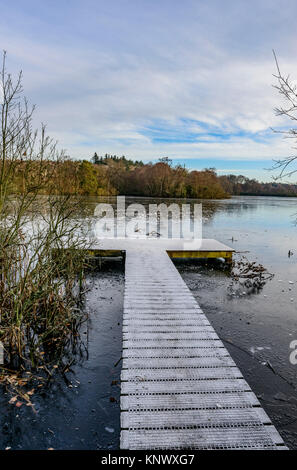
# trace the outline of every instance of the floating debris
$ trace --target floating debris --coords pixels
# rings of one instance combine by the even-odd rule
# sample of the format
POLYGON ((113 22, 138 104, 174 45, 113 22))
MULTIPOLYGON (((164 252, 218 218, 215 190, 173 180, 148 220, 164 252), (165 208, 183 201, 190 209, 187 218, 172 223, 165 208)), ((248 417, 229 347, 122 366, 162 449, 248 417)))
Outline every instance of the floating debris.
MULTIPOLYGON (((243 255, 239 260, 234 259, 232 266, 230 274, 232 279, 232 282, 228 288, 228 294, 233 296, 235 295, 239 296, 243 295, 247 295, 257 293, 262 290, 266 283, 274 277, 274 274, 268 272, 268 270, 262 265, 255 262, 251 262, 243 255)), ((265 294, 264 297, 268 297, 265 294)))
POLYGON ((110 433, 114 433, 114 428, 109 427, 105 427, 105 430, 110 433))

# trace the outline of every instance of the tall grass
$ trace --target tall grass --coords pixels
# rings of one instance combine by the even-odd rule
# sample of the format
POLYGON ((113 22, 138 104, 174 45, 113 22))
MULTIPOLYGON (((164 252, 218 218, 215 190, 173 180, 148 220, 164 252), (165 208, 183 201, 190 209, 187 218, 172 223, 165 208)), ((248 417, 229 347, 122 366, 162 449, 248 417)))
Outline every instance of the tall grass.
POLYGON ((4 54, 0 85, 3 91, 3 100, 0 111, 0 341, 4 344, 5 362, 0 369, 0 382, 12 384, 11 376, 24 382, 23 374, 31 375, 42 369, 51 375, 53 368, 63 370, 66 365, 62 362, 67 355, 74 354, 78 342, 80 325, 85 319, 81 304, 85 263, 85 254, 86 243, 82 232, 80 220, 75 217, 78 201, 70 197, 59 196, 59 192, 63 193, 62 188, 57 187, 51 171, 51 165, 44 165, 43 162, 63 160, 63 152, 58 152, 55 142, 48 137, 43 125, 40 134, 32 129, 32 114, 34 109, 29 110, 27 101, 22 98, 21 73, 17 78, 15 84, 6 70, 6 55, 4 54), (13 187, 13 178, 18 165, 21 165, 23 182, 21 192, 14 194, 13 187), (46 198, 38 196, 44 187, 49 194, 46 198))
POLYGON ((35 211, 32 223, 24 222, 21 229, 15 230, 15 220, 10 218, 0 233, 0 243, 2 255, 0 269, 0 310, 1 314, 0 329, 0 339, 4 343, 6 363, 11 367, 32 367, 61 355, 69 341, 74 341, 77 335, 77 329, 83 317, 79 307, 85 261, 84 243, 74 231, 78 228, 77 223, 70 218, 72 210, 71 205, 63 197, 48 201, 48 213, 41 218, 35 211))

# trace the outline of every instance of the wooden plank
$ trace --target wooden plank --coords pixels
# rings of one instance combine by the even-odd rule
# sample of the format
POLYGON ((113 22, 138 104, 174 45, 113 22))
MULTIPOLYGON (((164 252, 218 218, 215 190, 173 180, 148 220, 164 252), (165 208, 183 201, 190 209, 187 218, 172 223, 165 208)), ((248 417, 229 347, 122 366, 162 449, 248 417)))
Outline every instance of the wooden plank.
POLYGON ((159 331, 148 333, 150 332, 141 333, 143 332, 136 332, 130 333, 123 332, 123 340, 138 341, 151 341, 164 340, 173 341, 177 339, 184 340, 193 340, 214 339, 218 339, 217 334, 213 331, 203 331, 183 332, 178 330, 174 332, 157 332, 159 331))
POLYGON ((125 307, 137 308, 141 307, 142 309, 143 307, 147 308, 151 306, 161 308, 165 306, 172 307, 170 306, 178 307, 183 310, 185 306, 186 307, 193 307, 197 308, 197 304, 193 303, 193 299, 178 299, 170 298, 172 299, 167 298, 159 299, 143 299, 143 298, 138 300, 134 299, 126 300, 125 303, 125 307))
POLYGON ((200 309, 196 308, 189 308, 181 310, 180 308, 164 308, 166 307, 161 308, 151 309, 153 308, 147 309, 141 307, 137 308, 125 308, 124 306, 124 314, 134 315, 138 315, 140 313, 144 315, 145 314, 159 314, 157 315, 164 314, 169 314, 174 315, 172 314, 177 314, 181 316, 197 314, 198 315, 202 313, 200 309))
POLYGON ((134 324, 141 324, 141 325, 153 323, 158 324, 175 324, 177 327, 185 323, 192 324, 205 324, 210 325, 210 322, 206 319, 204 315, 200 314, 192 314, 185 316, 184 314, 182 317, 178 314, 162 314, 156 313, 151 315, 139 313, 135 315, 123 314, 123 325, 134 324))
POLYGON ((150 349, 150 350, 162 348, 165 350, 168 348, 190 348, 203 347, 210 348, 216 345, 216 347, 223 347, 223 343, 217 338, 211 339, 204 338, 203 340, 193 339, 175 339, 171 340, 165 339, 136 340, 130 339, 123 340, 123 348, 128 349, 150 349))
POLYGON ((87 252, 88 256, 93 257, 97 256, 102 257, 122 257, 124 252, 120 250, 87 250, 87 252))
POLYGON ((155 293, 155 295, 158 291, 162 291, 163 294, 177 289, 180 291, 178 292, 183 292, 187 293, 188 291, 186 288, 181 285, 179 286, 175 281, 163 283, 156 281, 157 282, 142 281, 140 282, 134 281, 130 284, 131 285, 127 284, 127 291, 129 287, 133 288, 134 292, 140 291, 144 291, 148 292, 150 289, 152 294, 155 293))
POLYGON ((173 395, 189 393, 190 390, 192 394, 206 394, 211 395, 217 393, 233 392, 236 393, 239 391, 249 391, 251 390, 246 381, 242 378, 224 378, 220 379, 218 378, 214 380, 200 380, 194 379, 191 381, 179 381, 175 380, 159 381, 154 381, 122 382, 121 387, 121 393, 125 395, 127 394, 134 395, 142 395, 146 394, 153 395, 164 395, 168 396, 173 395))
POLYGON ((181 321, 177 320, 165 321, 156 321, 150 317, 151 318, 142 319, 141 323, 134 320, 123 320, 123 332, 128 333, 134 331, 144 332, 149 331, 164 331, 167 327, 168 331, 176 331, 180 328, 184 331, 196 330, 202 328, 206 329, 203 331, 212 331, 205 328, 209 328, 212 328, 210 324, 204 321, 204 318, 200 321, 193 321, 189 320, 181 321))
POLYGON ((123 411, 121 414, 121 429, 151 429, 188 428, 242 426, 255 426, 263 424, 271 424, 270 420, 262 408, 255 408, 251 407, 249 408, 212 409, 192 410, 182 410, 174 409, 162 411, 159 410, 155 411, 151 410, 139 411, 123 411))
POLYGON ((167 252, 170 258, 219 258, 232 259, 232 252, 228 251, 178 251, 174 251, 168 250, 167 252))
POLYGON ((140 302, 125 302, 125 313, 127 310, 134 311, 140 310, 145 312, 148 311, 156 311, 161 312, 159 311, 180 312, 188 312, 189 310, 198 312, 200 310, 192 303, 185 302, 184 304, 177 302, 171 301, 173 302, 165 301, 167 302, 155 301, 150 302, 146 301, 140 302))
POLYGON ((128 335, 134 335, 150 333, 157 333, 159 334, 164 333, 174 335, 178 332, 179 333, 196 333, 213 332, 212 326, 208 325, 191 325, 187 327, 185 326, 181 327, 177 330, 174 326, 165 325, 160 325, 140 326, 139 328, 135 328, 135 325, 127 327, 123 327, 123 332, 128 335))
POLYGON ((126 285, 127 289, 131 288, 134 284, 141 287, 141 286, 146 285, 155 286, 159 288, 160 289, 172 289, 176 286, 178 286, 183 289, 183 291, 187 292, 191 292, 187 286, 181 278, 177 279, 175 276, 170 279, 166 279, 163 277, 159 279, 155 277, 153 273, 147 278, 141 277, 139 277, 134 279, 130 279, 128 280, 126 285))
POLYGON ((181 327, 184 326, 188 328, 191 327, 196 327, 211 326, 209 322, 201 315, 201 318, 197 317, 194 319, 190 317, 182 316, 178 315, 178 317, 168 314, 167 319, 165 314, 162 320, 159 315, 154 314, 150 315, 144 314, 146 315, 138 315, 135 317, 128 315, 123 316, 123 328, 130 327, 136 329, 139 327, 147 328, 150 327, 156 327, 156 329, 167 326, 173 328, 177 330, 181 327))
POLYGON ((229 357, 227 350, 223 347, 220 348, 212 347, 210 348, 157 348, 153 349, 137 348, 124 348, 122 351, 122 357, 125 358, 165 358, 173 359, 174 358, 182 358, 186 357, 190 358, 194 357, 194 358, 214 356, 219 357, 225 356, 229 357))
POLYGON ((278 445, 283 445, 283 442, 273 426, 266 426, 246 426, 234 428, 209 428, 193 429, 161 430, 144 430, 140 432, 139 430, 129 431, 123 430, 121 434, 121 449, 129 449, 138 450, 153 449, 157 450, 168 449, 223 449, 279 449, 278 445))
POLYGON ((195 409, 207 409, 211 408, 215 409, 230 408, 238 408, 258 406, 258 400, 253 392, 244 392, 236 390, 236 393, 232 392, 206 393, 208 394, 198 393, 167 394, 147 395, 121 395, 121 410, 124 411, 157 410, 174 409, 178 410, 195 409))
POLYGON ((241 378, 242 374, 237 367, 216 367, 194 368, 180 368, 164 369, 122 369, 121 376, 121 381, 132 381, 137 382, 141 381, 180 380, 204 380, 224 378, 241 378))
POLYGON ((161 297, 160 294, 155 294, 145 293, 147 294, 140 293, 136 295, 136 292, 134 295, 130 295, 124 294, 124 301, 130 303, 137 304, 141 303, 141 306, 145 302, 149 301, 150 302, 156 302, 162 304, 168 302, 172 303, 174 302, 178 304, 182 304, 185 302, 197 305, 193 302, 193 298, 190 294, 186 295, 174 294, 173 292, 168 294, 163 291, 161 297))
POLYGON ((123 369, 156 369, 185 368, 183 367, 192 368, 217 367, 236 367, 234 362, 229 355, 225 356, 213 356, 199 357, 188 357, 160 358, 161 357, 154 358, 150 358, 149 362, 146 358, 127 358, 123 359, 123 369))
POLYGON ((178 328, 177 327, 201 326, 210 326, 209 322, 204 316, 189 317, 182 319, 178 316, 173 317, 171 316, 160 318, 160 316, 154 317, 143 316, 139 316, 135 318, 134 316, 128 317, 128 319, 126 315, 123 319, 123 327, 135 328, 157 326, 165 327, 165 326, 178 328))

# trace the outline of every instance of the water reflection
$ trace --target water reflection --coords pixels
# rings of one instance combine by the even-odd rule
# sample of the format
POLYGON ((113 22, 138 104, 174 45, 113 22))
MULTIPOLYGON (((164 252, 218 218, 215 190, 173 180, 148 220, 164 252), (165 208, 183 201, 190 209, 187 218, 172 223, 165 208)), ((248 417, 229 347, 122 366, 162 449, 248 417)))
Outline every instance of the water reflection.
MULTIPOLYGON (((125 204, 126 210, 130 204, 141 204, 148 213, 150 205, 155 204, 159 205, 164 203, 168 206, 172 204, 177 204, 182 210, 182 205, 186 204, 190 206, 191 213, 193 214, 194 206, 196 204, 202 204, 203 223, 206 226, 212 224, 213 219, 218 215, 222 214, 236 216, 234 215, 241 216, 244 214, 251 214, 257 210, 257 205, 253 204, 249 204, 246 200, 234 200, 233 204, 230 200, 212 200, 190 199, 180 199, 172 198, 168 199, 158 198, 132 197, 125 197, 125 204)), ((113 196, 108 197, 85 197, 81 198, 81 204, 76 216, 83 217, 90 223, 94 216, 95 207, 99 204, 109 204, 113 207, 115 215, 117 215, 117 198, 113 196)))

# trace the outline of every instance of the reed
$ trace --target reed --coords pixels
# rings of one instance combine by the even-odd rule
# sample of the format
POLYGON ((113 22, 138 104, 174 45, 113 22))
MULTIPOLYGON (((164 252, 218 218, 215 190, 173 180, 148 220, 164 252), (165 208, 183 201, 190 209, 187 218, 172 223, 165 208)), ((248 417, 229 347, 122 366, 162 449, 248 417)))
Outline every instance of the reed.
POLYGON ((3 344, 5 362, 0 371, 0 382, 12 384, 12 376, 24 384, 24 373, 28 377, 42 369, 52 376, 53 369, 63 371, 65 367, 65 356, 76 353, 79 337, 79 329, 86 316, 82 308, 84 273, 86 266, 84 251, 87 246, 80 219, 76 216, 79 199, 68 196, 58 196, 59 189, 51 171, 51 165, 43 165, 49 161, 62 161, 64 153, 57 150, 57 144, 47 136, 43 125, 40 132, 32 130, 32 117, 34 108, 29 108, 27 100, 23 98, 23 93, 20 73, 15 82, 6 70, 6 54, 4 53, 2 71, 0 75, 0 85, 3 91, 3 100, 0 111, 0 340, 3 344), (14 193, 13 188, 14 175, 20 162, 22 166, 22 192, 14 193), (43 192, 46 187, 47 196, 40 196, 43 192))

